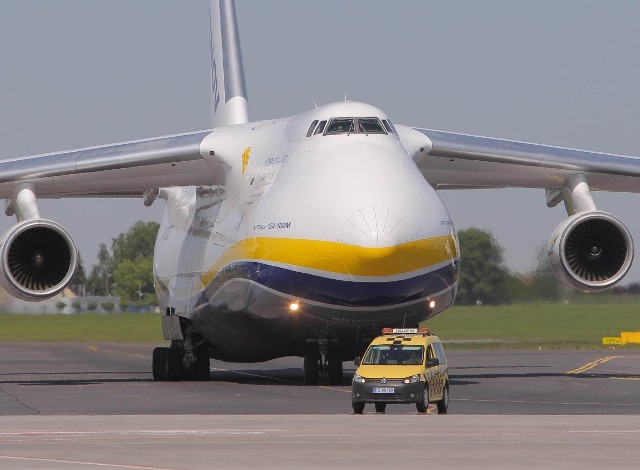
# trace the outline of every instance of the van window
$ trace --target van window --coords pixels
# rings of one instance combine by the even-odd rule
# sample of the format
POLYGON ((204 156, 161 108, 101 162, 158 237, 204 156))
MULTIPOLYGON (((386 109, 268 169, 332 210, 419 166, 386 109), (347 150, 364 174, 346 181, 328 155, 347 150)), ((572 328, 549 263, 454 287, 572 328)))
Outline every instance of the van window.
POLYGON ((441 343, 434 343, 434 345, 436 356, 439 360, 440 364, 442 365, 446 364, 446 358, 443 347, 441 343))
POLYGON ((362 364, 371 365, 417 365, 423 362, 424 347, 417 345, 374 345, 370 347, 362 361, 362 364))

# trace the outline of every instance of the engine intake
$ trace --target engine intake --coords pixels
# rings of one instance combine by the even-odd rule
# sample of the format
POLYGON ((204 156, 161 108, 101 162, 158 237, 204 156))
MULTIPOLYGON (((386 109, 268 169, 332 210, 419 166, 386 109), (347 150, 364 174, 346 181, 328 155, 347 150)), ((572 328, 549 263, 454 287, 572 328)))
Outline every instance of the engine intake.
POLYGON ((612 286, 619 282, 630 269, 634 254, 633 240, 626 226, 611 214, 597 211, 579 213, 570 217, 557 227, 550 240, 548 253, 553 268, 559 279, 569 286, 586 291, 599 291, 612 286))
POLYGON ((1 268, 0 285, 12 295, 20 299, 31 301, 43 300, 53 297, 64 289, 69 283, 74 274, 77 267, 78 258, 76 245, 66 230, 55 222, 41 219, 33 219, 18 224, 5 233, 0 241, 1 259, 1 268))

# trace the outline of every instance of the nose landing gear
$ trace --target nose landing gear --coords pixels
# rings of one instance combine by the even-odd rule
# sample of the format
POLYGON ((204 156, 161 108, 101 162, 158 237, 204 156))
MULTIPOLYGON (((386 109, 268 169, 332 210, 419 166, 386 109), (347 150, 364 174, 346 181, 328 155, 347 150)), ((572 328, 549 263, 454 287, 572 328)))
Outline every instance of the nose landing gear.
POLYGON ((341 385, 343 381, 343 364, 341 351, 334 346, 329 350, 329 340, 324 337, 319 339, 309 340, 309 342, 317 342, 318 346, 318 351, 311 351, 304 356, 304 385, 318 385, 320 375, 326 376, 330 385, 341 385))

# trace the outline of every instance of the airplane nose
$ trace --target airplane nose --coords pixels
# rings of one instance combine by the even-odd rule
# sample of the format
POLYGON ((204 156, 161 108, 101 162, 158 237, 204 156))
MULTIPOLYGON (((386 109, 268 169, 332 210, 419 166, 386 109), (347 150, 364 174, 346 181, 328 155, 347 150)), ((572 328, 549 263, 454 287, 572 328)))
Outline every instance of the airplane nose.
MULTIPOLYGON (((373 248, 388 247, 390 250, 401 241, 398 237, 400 231, 398 228, 401 223, 400 217, 388 208, 383 206, 371 206, 354 211, 345 223, 341 232, 338 238, 339 242, 364 248, 373 248)), ((376 257, 388 255, 387 250, 369 250, 370 253, 376 257)))
POLYGON ((397 212, 381 205, 377 205, 362 208, 353 212, 343 225, 338 237, 338 252, 334 253, 339 258, 345 270, 352 275, 385 275, 396 274, 397 269, 403 269, 407 263, 407 257, 415 259, 420 256, 420 252, 415 252, 415 247, 408 247, 405 242, 407 242, 404 224, 397 212))

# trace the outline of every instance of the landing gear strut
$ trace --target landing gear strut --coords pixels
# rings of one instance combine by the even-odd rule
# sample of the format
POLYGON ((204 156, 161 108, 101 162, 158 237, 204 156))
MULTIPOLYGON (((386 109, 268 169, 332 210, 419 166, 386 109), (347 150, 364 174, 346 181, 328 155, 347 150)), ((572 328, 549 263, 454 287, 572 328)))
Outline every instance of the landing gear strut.
POLYGON ((304 385, 317 385, 318 383, 320 374, 327 376, 330 385, 341 385, 343 380, 343 365, 341 352, 337 349, 329 349, 329 343, 327 339, 317 339, 319 350, 310 352, 304 356, 304 385))

